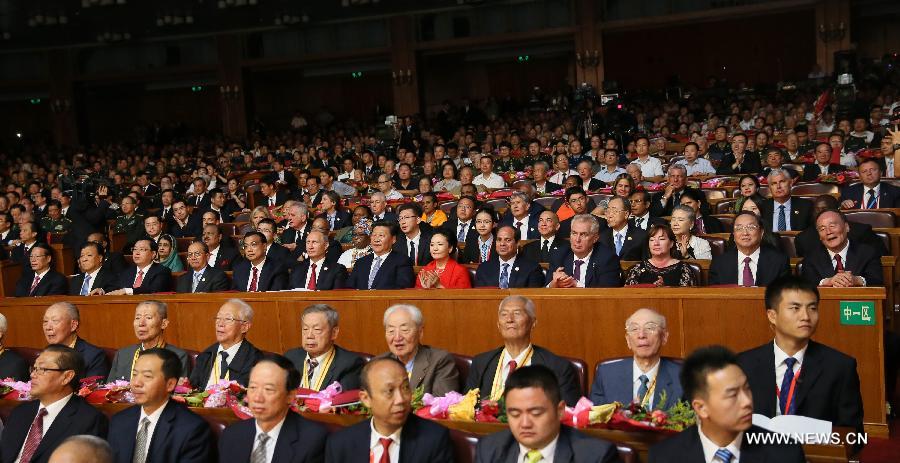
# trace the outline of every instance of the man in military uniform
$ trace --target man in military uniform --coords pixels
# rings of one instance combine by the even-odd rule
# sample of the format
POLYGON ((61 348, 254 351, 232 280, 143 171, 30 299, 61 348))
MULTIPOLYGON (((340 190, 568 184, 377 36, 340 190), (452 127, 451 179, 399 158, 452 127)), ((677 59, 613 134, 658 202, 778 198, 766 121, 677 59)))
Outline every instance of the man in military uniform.
POLYGON ((62 215, 61 211, 62 207, 60 201, 51 198, 46 207, 47 213, 40 221, 41 228, 43 232, 58 233, 65 233, 71 230, 73 223, 70 219, 62 215))
POLYGON ((517 172, 522 170, 522 166, 518 159, 511 158, 512 146, 509 142, 504 141, 499 144, 499 158, 495 161, 493 169, 494 172, 500 174, 507 172, 517 172))
POLYGON ((130 196, 124 196, 120 203, 120 214, 116 215, 113 231, 115 233, 124 233, 126 236, 126 241, 125 250, 129 250, 137 240, 143 237, 144 231, 144 216, 136 212, 136 202, 134 198, 130 196))

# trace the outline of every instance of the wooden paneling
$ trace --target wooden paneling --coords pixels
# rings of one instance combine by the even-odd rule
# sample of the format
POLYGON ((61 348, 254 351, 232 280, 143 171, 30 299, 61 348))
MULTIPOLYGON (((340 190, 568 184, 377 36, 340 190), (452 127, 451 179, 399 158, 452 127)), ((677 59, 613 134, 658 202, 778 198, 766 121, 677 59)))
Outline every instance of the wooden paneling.
MULTIPOLYGON (((241 297, 254 307, 255 315, 248 339, 265 351, 282 352, 299 344, 299 313, 312 303, 331 304, 341 313, 339 343, 350 350, 374 353, 386 352, 382 320, 383 310, 394 303, 407 303, 420 307, 425 317, 424 343, 471 356, 496 347, 502 342, 496 327, 496 313, 500 300, 510 294, 522 294, 535 300, 538 322, 533 336, 534 342, 560 355, 585 359, 591 371, 600 359, 629 355, 624 338, 624 319, 641 306, 657 309, 667 317, 670 336, 662 354, 681 358, 699 346, 718 343, 739 351, 767 342, 773 337, 764 315, 763 288, 618 288, 574 290, 461 290, 351 291, 196 294, 155 296, 169 304, 170 327, 167 333, 168 341, 185 349, 202 350, 214 341, 213 319, 218 307, 230 297, 241 297)), ((886 296, 883 288, 821 289, 820 324, 815 339, 857 358, 868 431, 885 435, 883 350, 881 302, 886 296), (875 326, 846 326, 839 323, 840 300, 878 300, 875 326)), ((76 303, 81 311, 81 337, 105 348, 123 346, 134 342, 131 323, 134 305, 147 297, 103 297, 91 297, 0 299, 0 309, 9 319, 9 330, 3 342, 11 346, 41 347, 45 344, 40 323, 43 309, 55 301, 66 300, 76 303)))

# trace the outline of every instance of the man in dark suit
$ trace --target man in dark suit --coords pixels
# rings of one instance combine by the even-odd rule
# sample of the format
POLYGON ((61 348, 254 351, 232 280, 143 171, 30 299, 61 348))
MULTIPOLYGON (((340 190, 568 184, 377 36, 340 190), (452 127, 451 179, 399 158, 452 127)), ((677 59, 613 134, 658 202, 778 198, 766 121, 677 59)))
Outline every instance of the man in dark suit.
POLYGON ((158 244, 151 239, 141 239, 135 243, 132 251, 133 265, 127 267, 120 276, 118 285, 120 289, 107 293, 113 295, 148 294, 171 291, 172 278, 170 269, 154 261, 158 251, 158 244))
MULTIPOLYGON (((849 229, 848 238, 852 242, 865 244, 873 248, 879 257, 890 254, 883 239, 873 231, 872 226, 868 224, 848 220, 849 229)), ((824 248, 815 226, 810 226, 795 237, 794 245, 797 257, 804 257, 824 248)), ((813 205, 813 217, 818 217, 820 213, 826 210, 839 210, 839 201, 832 195, 824 194, 815 198, 813 205)))
POLYGON ((674 206, 681 204, 681 196, 687 190, 694 189, 686 186, 687 176, 687 169, 682 164, 674 164, 668 167, 666 188, 662 193, 652 198, 650 205, 650 211, 651 215, 658 217, 671 215, 674 206))
POLYGON ((18 239, 18 232, 12 229, 14 224, 12 216, 8 211, 0 211, 0 245, 5 246, 9 246, 11 241, 18 239))
POLYGON ((562 238, 569 238, 571 233, 572 222, 576 215, 590 214, 590 210, 588 204, 588 199, 584 191, 579 187, 572 187, 566 189, 565 201, 574 212, 575 216, 569 218, 560 222, 560 227, 557 235, 562 238))
POLYGON ((288 269, 292 265, 291 252, 280 244, 275 241, 276 237, 277 225, 273 219, 265 218, 258 223, 256 230, 264 235, 266 239, 266 259, 278 262, 288 269))
POLYGON ((323 199, 319 206, 322 213, 316 217, 324 218, 328 221, 330 231, 335 231, 347 226, 351 226, 351 214, 345 210, 341 208, 340 195, 334 191, 325 191, 323 195, 323 199))
POLYGON ((464 390, 480 388, 484 397, 488 397, 492 400, 499 400, 504 392, 504 386, 510 374, 519 368, 531 365, 544 365, 552 371, 558 382, 562 400, 572 407, 584 393, 571 363, 546 349, 532 344, 531 334, 537 321, 534 303, 526 297, 515 295, 506 297, 500 304, 498 312, 498 327, 504 343, 503 347, 479 354, 473 359, 464 390))
POLYGON ((360 401, 371 410, 372 418, 333 433, 329 438, 326 446, 325 461, 331 463, 366 461, 401 463, 454 463, 453 445, 448 430, 435 422, 417 417, 411 410, 412 389, 407 372, 402 363, 392 358, 378 358, 366 364, 361 373, 360 401), (394 391, 390 396, 380 392, 386 390, 394 391), (387 452, 388 458, 382 457, 387 452))
POLYGON ((397 215, 393 212, 387 210, 386 199, 384 193, 377 191, 371 194, 369 205, 373 215, 372 219, 374 223, 381 220, 392 221, 397 220, 397 215))
POLYGON ((68 284, 66 277, 51 268, 53 253, 49 245, 42 243, 35 243, 29 254, 29 267, 27 271, 23 271, 15 289, 15 297, 29 297, 59 295, 64 295, 68 293, 68 284))
POLYGON ((596 218, 588 214, 581 214, 572 218, 572 231, 569 250, 552 254, 546 279, 547 286, 553 288, 583 287, 587 288, 606 287, 621 287, 620 266, 620 260, 610 248, 599 243, 599 223, 596 218))
POLYGON ((72 277, 69 283, 69 295, 90 295, 94 290, 98 289, 104 292, 110 292, 118 289, 118 275, 108 266, 104 265, 104 255, 102 246, 94 242, 86 242, 81 246, 78 262, 81 272, 72 277))
POLYGON ((14 262, 21 264, 23 267, 23 273, 30 273, 29 260, 29 255, 31 250, 38 241, 39 235, 39 231, 37 222, 23 222, 19 224, 19 243, 14 247, 10 253, 10 259, 14 262))
MULTIPOLYGON (((775 333, 774 341, 739 354, 739 362, 747 375, 754 399, 753 411, 771 418, 777 415, 794 414, 829 421, 835 426, 846 426, 863 433, 863 410, 856 359, 829 347, 811 340, 816 330, 819 319, 819 294, 815 285, 798 277, 790 276, 778 280, 767 288, 765 296, 767 318, 775 333)), ((875 317, 874 307, 869 315, 875 317)))
POLYGON ((174 202, 172 206, 173 216, 168 223, 168 233, 177 238, 182 237, 193 237, 198 236, 201 232, 202 225, 201 214, 189 214, 186 203, 183 201, 179 200, 174 202))
POLYGON ((791 196, 791 180, 789 174, 783 169, 773 169, 767 177, 771 198, 765 200, 760 209, 760 214, 768 229, 773 232, 792 230, 801 231, 812 225, 811 202, 803 198, 791 196))
POLYGON ((861 161, 858 168, 860 183, 845 186, 841 191, 841 209, 861 209, 894 208, 900 207, 900 188, 888 183, 881 182, 881 169, 875 158, 869 158, 861 161))
POLYGON ((75 393, 79 388, 84 369, 84 361, 74 349, 63 345, 51 344, 45 348, 35 361, 31 379, 31 401, 25 402, 13 409, 5 423, 4 431, 0 440, 0 460, 4 463, 22 462, 47 463, 52 453, 67 437, 84 434, 105 438, 108 430, 108 420, 104 415, 75 393), (56 416, 45 430, 46 417, 51 413, 56 416))
POLYGON ((347 287, 357 289, 399 289, 412 288, 414 284, 413 263, 406 254, 398 252, 392 250, 399 233, 399 224, 390 222, 382 221, 374 223, 370 239, 370 243, 373 253, 362 257, 356 262, 347 282, 347 287))
POLYGON ((634 312, 626 321, 626 341, 629 349, 635 354, 630 358, 601 364, 590 392, 590 398, 593 403, 599 405, 615 402, 626 404, 637 402, 652 409, 660 405, 662 394, 666 395, 666 408, 680 400, 683 394, 679 381, 680 365, 672 360, 661 357, 660 350, 667 342, 668 336, 666 318, 655 310, 642 308, 634 312))
POLYGON ((422 208, 416 203, 405 203, 397 209, 398 220, 401 233, 398 234, 396 242, 393 246, 393 250, 400 254, 404 254, 409 256, 415 266, 422 266, 426 265, 432 261, 430 250, 431 232, 426 230, 420 226, 422 219, 422 208))
POLYGON ((182 375, 182 363, 174 352, 164 348, 155 347, 139 352, 130 380, 135 405, 112 416, 108 440, 113 449, 115 463, 131 463, 135 461, 150 463, 184 462, 207 463, 210 458, 210 443, 212 439, 209 425, 199 416, 189 411, 182 403, 169 399, 182 375))
POLYGON ((286 357, 270 353, 256 361, 249 376, 250 387, 247 394, 248 405, 253 412, 254 418, 236 422, 224 430, 219 441, 219 462, 274 462, 307 463, 323 461, 327 431, 322 424, 305 419, 290 409, 294 392, 300 382, 300 374, 286 357))
POLYGON ((233 222, 235 212, 240 212, 240 208, 232 202, 227 202, 224 192, 219 188, 214 188, 209 191, 210 199, 210 207, 203 212, 210 212, 214 213, 219 223, 229 223, 233 222))
POLYGON ((821 142, 816 145, 814 152, 815 163, 805 164, 801 181, 806 182, 816 182, 821 175, 832 175, 846 170, 846 167, 840 164, 830 162, 832 157, 832 148, 830 144, 826 142, 821 142))
POLYGON ((66 302, 58 302, 46 308, 43 319, 43 330, 47 344, 60 344, 73 347, 81 356, 84 362, 83 372, 87 377, 96 376, 106 377, 110 369, 108 360, 103 350, 79 337, 77 331, 80 324, 80 314, 78 308, 73 304, 66 302))
POLYGON ((459 242, 467 243, 477 238, 478 234, 475 228, 474 216, 476 211, 477 201, 475 197, 471 196, 462 196, 458 201, 456 206, 443 226, 448 232, 454 234, 459 242))
POLYGON ((725 233, 725 228, 719 219, 708 214, 708 208, 705 195, 702 191, 695 189, 684 190, 680 200, 680 205, 687 206, 693 210, 695 215, 694 226, 691 231, 693 235, 702 235, 716 233, 725 233))
POLYGON ((578 185, 581 186, 584 191, 591 192, 597 191, 605 186, 605 183, 593 177, 593 163, 589 160, 585 159, 578 162, 576 170, 578 174, 580 181, 578 185))
MULTIPOLYGON (((526 192, 517 191, 512 194, 508 200, 510 204, 509 209, 501 217, 500 225, 510 225, 515 227, 518 231, 521 239, 536 239, 540 237, 539 224, 539 220, 540 214, 546 209, 538 203, 532 202, 530 197, 526 192)), ((534 188, 529 183, 526 188, 534 188)))
POLYGON ((300 386, 307 389, 322 390, 337 381, 344 392, 360 388, 359 375, 365 362, 362 357, 335 344, 339 334, 339 320, 338 311, 326 304, 314 304, 304 309, 301 315, 301 347, 288 350, 285 355, 302 374, 300 386))
POLYGON ((209 254, 208 265, 224 271, 230 271, 236 262, 241 259, 240 253, 235 247, 231 238, 223 236, 220 228, 216 225, 212 225, 203 226, 202 233, 202 240, 209 250, 209 254))
POLYGON ((291 271, 289 288, 303 288, 311 290, 325 290, 342 289, 345 285, 347 277, 347 271, 344 266, 335 262, 329 262, 327 256, 328 236, 318 231, 311 231, 306 236, 306 254, 307 258, 295 265, 291 271))
POLYGON ((513 225, 502 225, 497 231, 495 239, 495 252, 489 260, 480 264, 476 271, 474 287, 498 287, 502 289, 515 288, 541 287, 545 284, 543 270, 537 262, 530 260, 523 256, 517 255, 518 250, 519 232, 513 225))
POLYGON ((549 263, 551 255, 557 252, 564 252, 568 247, 568 243, 563 240, 557 238, 557 234, 559 227, 559 222, 556 213, 546 210, 539 214, 538 226, 539 238, 523 246, 521 255, 529 260, 540 263, 549 263))
POLYGON ((198 177, 193 180, 194 191, 193 189, 193 195, 187 200, 187 205, 194 207, 194 211, 204 211, 208 209, 210 204, 210 196, 206 189, 208 185, 205 179, 201 177, 198 177))
POLYGON ((312 225, 312 221, 308 220, 309 216, 307 205, 301 202, 294 202, 291 206, 286 209, 288 224, 281 236, 281 244, 294 256, 300 255, 305 248, 305 242, 307 233, 311 230, 312 225))
POLYGON ((133 324, 135 336, 139 342, 129 345, 117 350, 112 362, 112 367, 105 381, 110 382, 121 380, 130 381, 135 369, 135 362, 138 353, 157 347, 161 347, 174 353, 181 363, 181 376, 189 377, 192 365, 186 351, 166 342, 164 333, 169 323, 167 316, 169 307, 164 302, 156 300, 148 300, 137 303, 133 324))
POLYGON ((287 288, 288 278, 286 267, 282 263, 266 258, 266 236, 256 231, 250 231, 243 238, 245 258, 240 260, 233 268, 232 289, 250 292, 279 291, 287 288))
POLYGON ((230 284, 226 275, 221 269, 209 266, 209 254, 207 245, 201 241, 195 241, 189 246, 187 256, 187 262, 189 267, 183 275, 179 276, 176 282, 176 293, 208 293, 226 291, 230 288, 230 284))
POLYGON ((643 230, 648 231, 650 227, 655 224, 659 224, 663 225, 667 222, 661 218, 651 215, 650 208, 652 200, 650 193, 645 190, 641 190, 632 192, 629 197, 631 204, 631 215, 629 219, 629 225, 643 230))
POLYGON ((603 229, 600 233, 599 242, 612 249, 621 260, 636 261, 641 260, 644 247, 647 237, 647 232, 629 224, 628 218, 631 210, 630 200, 616 196, 609 201, 606 211, 606 220, 608 227, 603 229))
POLYGON ((806 256, 802 263, 801 276, 813 285, 839 287, 880 286, 884 284, 880 257, 873 248, 863 243, 854 242, 849 239, 849 224, 843 214, 834 210, 825 210, 816 219, 816 229, 823 247, 816 249, 806 256))
POLYGON ((759 173, 762 169, 760 157, 757 154, 746 151, 747 137, 744 133, 737 133, 732 136, 731 151, 723 156, 716 172, 719 175, 733 175, 740 174, 759 173))
POLYGON ((289 194, 278 189, 278 185, 274 179, 269 176, 265 176, 259 183, 259 190, 263 197, 261 202, 257 202, 257 205, 271 208, 281 206, 287 201, 289 194))
POLYGON ((802 463, 806 461, 800 444, 777 444, 765 441, 769 432, 752 424, 754 401, 760 399, 748 383, 748 375, 753 373, 742 371, 735 354, 720 346, 711 346, 696 350, 686 359, 682 368, 681 379, 685 395, 694 410, 698 423, 650 448, 648 459, 650 463, 708 462, 712 461, 731 462, 738 454, 740 461, 753 462, 765 461, 791 463, 802 463), (740 438, 740 445, 735 444, 740 438))
POLYGON ((735 246, 726 250, 722 255, 714 256, 710 265, 709 278, 709 285, 766 286, 779 277, 790 274, 790 265, 787 255, 767 246, 762 246, 763 222, 756 214, 748 211, 742 211, 734 218, 734 231, 733 235, 735 246))
POLYGON ((549 460, 556 462, 620 462, 615 444, 585 435, 560 423, 566 404, 562 399, 560 389, 553 370, 543 365, 535 364, 517 369, 508 377, 503 394, 506 406, 509 428, 481 439, 476 448, 475 463, 509 462, 531 462, 549 460))
POLYGON ((246 303, 239 299, 229 299, 220 307, 215 319, 215 327, 216 343, 210 346, 198 355, 196 359, 194 369, 189 378, 192 386, 202 389, 223 380, 231 380, 246 386, 252 366, 263 353, 246 339, 246 335, 252 325, 253 309, 246 303))

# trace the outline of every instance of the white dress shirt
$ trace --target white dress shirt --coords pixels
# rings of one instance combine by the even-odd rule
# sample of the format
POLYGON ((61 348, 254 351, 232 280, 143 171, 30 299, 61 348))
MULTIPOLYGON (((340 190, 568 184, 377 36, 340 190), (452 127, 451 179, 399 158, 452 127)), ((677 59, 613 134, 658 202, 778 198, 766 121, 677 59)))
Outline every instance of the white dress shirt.
MULTIPOLYGON (((55 419, 70 400, 74 394, 70 394, 55 402, 45 406, 43 404, 39 404, 38 412, 42 408, 46 409, 47 415, 43 417, 42 426, 42 437, 45 436, 55 419)), ((14 463, 20 463, 22 449, 20 451, 14 463)), ((24 442, 23 440, 22 448, 24 448, 24 442)))
MULTIPOLYGON (((778 390, 781 386, 788 367, 787 366, 784 360, 791 356, 786 353, 773 341, 775 363, 776 395, 776 416, 781 415, 781 410, 780 397, 777 393, 778 390)), ((793 371, 795 375, 801 370, 803 362, 808 345, 807 345, 792 356, 796 361, 793 367, 793 371)))
MULTIPOLYGON (((150 267, 154 264, 151 262, 150 264, 142 268, 138 268, 138 271, 135 273, 135 277, 133 283, 137 281, 138 275, 142 271, 142 285, 143 285, 148 273, 150 267)), ((124 288, 126 295, 134 295, 133 287, 126 287, 124 288)))
MULTIPOLYGON (((253 265, 252 263, 248 274, 247 287, 248 292, 250 289, 250 285, 253 279, 253 269, 256 268, 257 270, 257 292, 259 289, 259 282, 261 282, 262 271, 266 261, 266 257, 257 265, 253 265)), ((268 251, 268 247, 266 250, 266 256, 268 251)))
POLYGON ((699 157, 691 163, 683 159, 675 163, 677 165, 681 165, 685 167, 687 171, 687 175, 690 176, 701 174, 715 174, 716 170, 708 160, 704 158, 699 157))
MULTIPOLYGON (((836 269, 836 261, 835 256, 840 255, 843 267, 844 266, 845 271, 846 271, 848 251, 849 249, 849 239, 843 248, 838 252, 834 252, 826 248, 829 255, 832 267, 836 269)), ((866 284, 865 278, 860 275, 854 275, 855 277, 859 277, 862 281, 862 285, 865 286, 866 284)), ((822 285, 825 279, 820 280, 820 285, 822 285)))
POLYGON ((873 188, 868 187, 863 184, 863 190, 862 201, 860 205, 860 209, 866 209, 870 195, 869 192, 874 190, 874 194, 876 199, 876 203, 875 208, 878 208, 880 205, 880 182, 873 188))
MULTIPOLYGON (((704 463, 722 463, 721 459, 716 458, 715 454, 720 448, 708 438, 704 434, 698 421, 697 429, 704 454, 704 463)), ((729 463, 740 463, 740 448, 743 436, 743 432, 740 432, 734 441, 728 444, 725 448, 732 453, 733 457, 729 463)))
POLYGON ((500 280, 500 276, 503 272, 503 266, 508 263, 507 274, 510 279, 515 267, 516 255, 513 255, 513 257, 507 261, 504 260, 498 256, 498 261, 499 265, 498 270, 498 283, 500 280))
POLYGON ((464 241, 467 235, 474 225, 473 221, 471 219, 467 222, 458 221, 456 232, 458 237, 460 232, 461 231, 461 227, 465 226, 463 237, 464 241))
POLYGON ((605 183, 609 184, 613 183, 618 176, 627 172, 622 168, 617 165, 613 171, 609 171, 608 167, 604 165, 593 177, 605 183))
MULTIPOLYGON (((640 376, 645 375, 648 379, 647 387, 649 388, 651 384, 653 384, 658 374, 660 364, 660 360, 657 360, 656 364, 647 372, 643 372, 638 365, 636 361, 633 360, 633 365, 632 369, 633 375, 633 383, 632 387, 633 391, 633 396, 635 400, 640 400, 643 398, 638 396, 638 391, 641 385, 640 376)), ((654 398, 651 396, 649 404, 650 408, 652 409, 654 398)))
POLYGON ((315 265, 316 285, 319 276, 323 268, 326 257, 324 256, 316 261, 311 261, 307 271, 303 288, 307 288, 312 277, 312 266, 315 265))
POLYGON ((481 185, 487 188, 494 189, 504 188, 507 185, 501 176, 493 172, 492 171, 486 179, 483 174, 480 174, 475 177, 472 182, 475 185, 481 185))
POLYGON ((589 267, 590 260, 592 255, 592 250, 588 255, 581 259, 573 255, 573 271, 572 275, 574 278, 575 264, 575 260, 582 260, 583 262, 580 267, 579 279, 575 281, 577 282, 577 287, 581 288, 585 287, 586 274, 589 267))
POLYGON ((514 228, 518 228, 520 235, 521 240, 527 239, 528 232, 529 228, 529 223, 530 215, 526 215, 520 219, 513 216, 512 219, 512 225, 514 228), (515 227, 517 223, 521 223, 519 227, 515 227))
MULTIPOLYGON (((541 449, 535 449, 540 451, 542 458, 540 459, 540 463, 554 463, 555 449, 558 442, 558 434, 548 445, 541 449)), ((516 461, 519 463, 528 463, 527 452, 531 450, 519 443, 519 455, 516 461)))
MULTIPOLYGON (((406 254, 409 256, 412 250, 411 245, 415 245, 415 260, 418 261, 418 256, 421 254, 422 250, 420 241, 422 236, 421 230, 419 230, 415 237, 411 238, 407 236, 407 245, 406 254)), ((430 253, 430 249, 427 251, 425 251, 430 253)), ((413 265, 416 265, 415 261, 413 265)))
MULTIPOLYGON (((783 205, 784 207, 784 211, 786 231, 792 230, 791 225, 791 218, 792 212, 791 201, 790 197, 783 205)), ((773 201, 772 230, 778 232, 778 224, 780 208, 781 204, 778 203, 778 201, 773 201)))
MULTIPOLYGON (((147 415, 143 407, 141 407, 140 416, 138 422, 137 431, 135 437, 137 437, 137 433, 139 433, 141 429, 141 424, 145 417, 149 419, 149 425, 147 431, 147 438, 145 444, 144 455, 149 455, 149 450, 155 428, 163 411, 168 403, 168 399, 163 405, 159 407, 151 414, 147 415)), ((138 451, 135 448, 135 453, 138 451)))
POLYGON ((659 159, 649 155, 646 160, 638 158, 631 162, 640 166, 641 168, 643 177, 659 177, 665 175, 663 170, 661 161, 659 159))
POLYGON ((548 181, 561 185, 565 185, 565 180, 570 176, 574 175, 578 175, 576 170, 569 169, 567 172, 559 171, 554 174, 548 178, 548 181))
POLYGON ((746 255, 739 251, 737 253, 737 264, 738 268, 737 275, 737 284, 743 287, 744 283, 743 279, 744 259, 749 256, 752 260, 749 264, 751 271, 754 277, 754 284, 758 281, 757 272, 761 248, 757 248, 750 256, 746 255))
POLYGON ((219 251, 220 251, 222 245, 218 245, 215 250, 210 250, 209 256, 208 265, 212 267, 215 267, 219 251))
POLYGON ((892 157, 885 157, 886 171, 884 176, 882 177, 887 178, 894 178, 894 158, 892 157))
POLYGON ((389 461, 394 462, 400 462, 400 447, 402 427, 389 436, 381 435, 374 427, 374 421, 370 419, 370 426, 371 430, 370 435, 370 452, 371 456, 370 460, 375 462, 380 461, 383 451, 383 447, 380 441, 381 438, 390 438, 392 441, 388 449, 389 461))
MULTIPOLYGON (((258 439, 261 434, 265 434, 269 436, 269 439, 266 444, 266 463, 272 463, 274 456, 274 452, 279 435, 286 418, 284 418, 268 432, 264 432, 259 426, 257 422, 256 427, 256 433, 254 436, 253 445, 253 449, 257 448, 259 443, 258 439)), ((251 454, 252 456, 252 449, 251 454)))
POLYGON ((649 211, 642 216, 638 217, 633 217, 634 222, 637 227, 645 231, 649 229, 651 218, 649 211), (637 219, 642 219, 639 226, 637 225, 638 223, 637 219))
POLYGON ((221 352, 227 352, 228 355, 226 360, 230 366, 242 344, 242 340, 227 349, 222 348, 221 344, 219 344, 213 360, 213 368, 210 369, 210 374, 208 380, 207 387, 218 383, 220 379, 215 376, 215 370, 214 365, 219 362, 220 366, 220 373, 222 368, 221 361, 221 352))

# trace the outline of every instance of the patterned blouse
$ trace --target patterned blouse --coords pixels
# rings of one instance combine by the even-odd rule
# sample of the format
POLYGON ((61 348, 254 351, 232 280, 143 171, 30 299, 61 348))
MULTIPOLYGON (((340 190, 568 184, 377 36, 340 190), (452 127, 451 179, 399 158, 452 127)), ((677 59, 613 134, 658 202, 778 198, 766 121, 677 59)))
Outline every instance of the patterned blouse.
POLYGON ((669 266, 660 268, 656 267, 647 260, 643 260, 628 270, 625 281, 625 285, 648 284, 655 284, 661 276, 663 281, 663 286, 672 287, 678 287, 697 286, 698 282, 693 272, 688 264, 680 261, 669 266))

